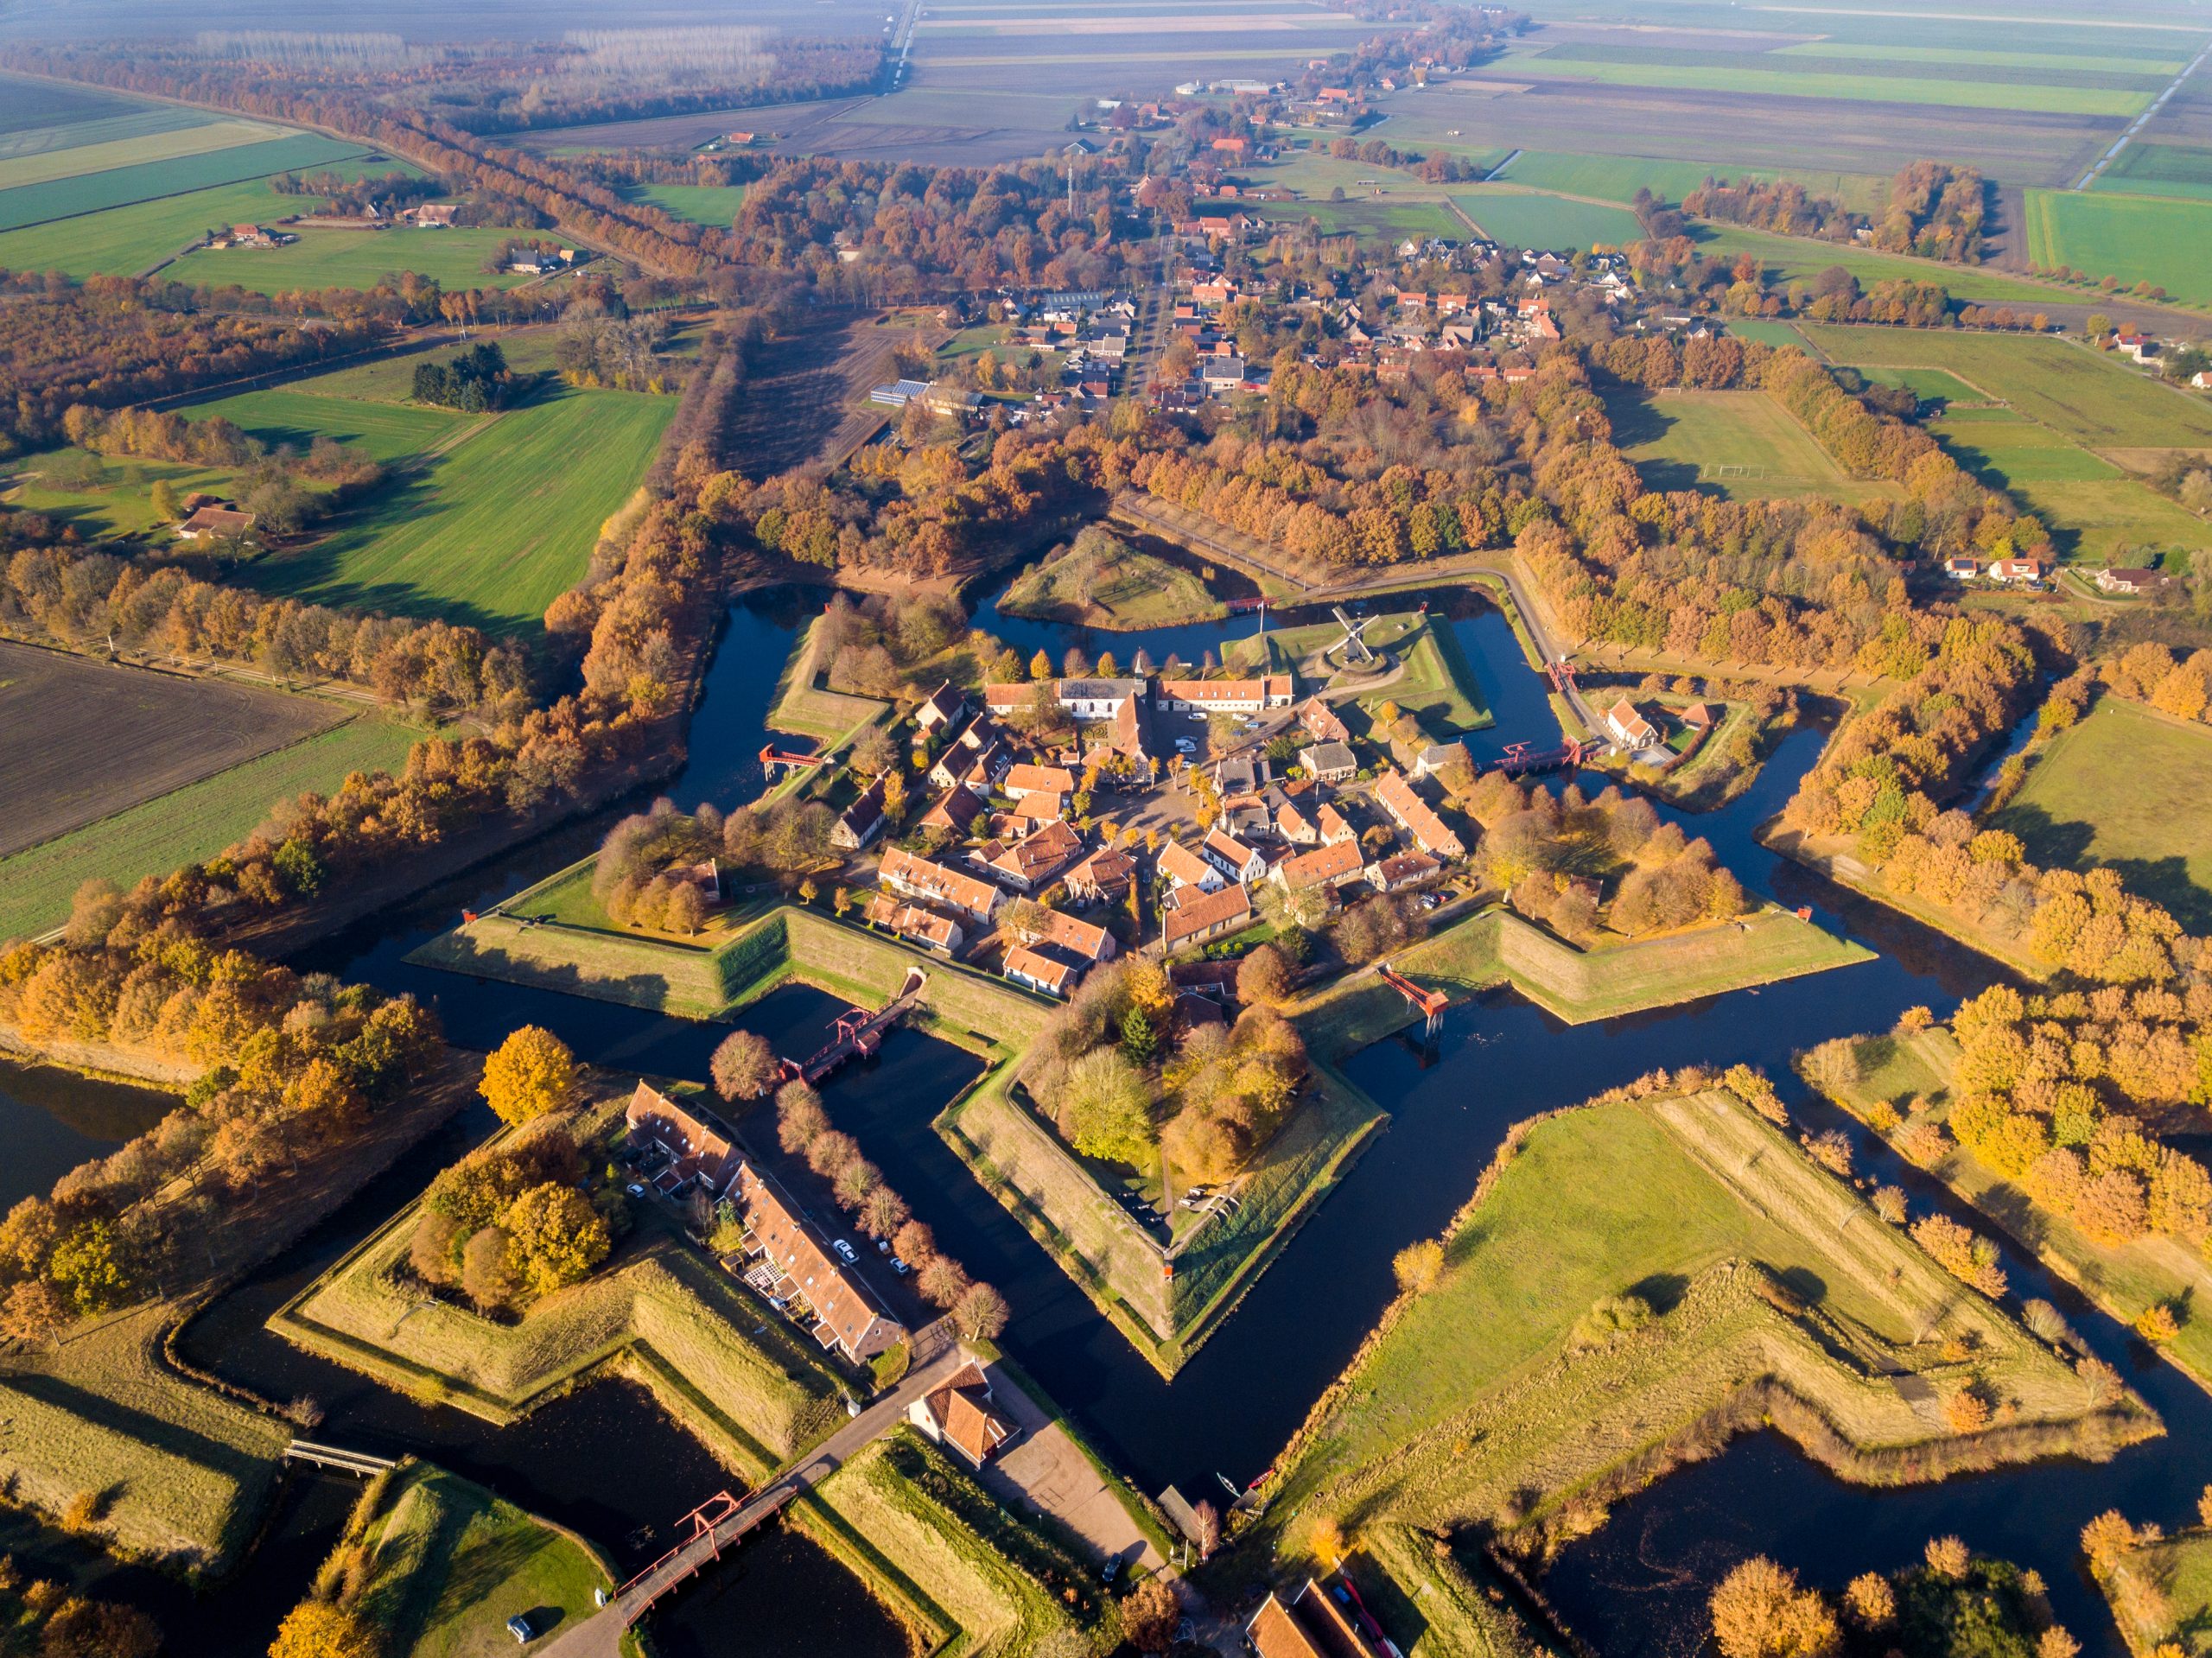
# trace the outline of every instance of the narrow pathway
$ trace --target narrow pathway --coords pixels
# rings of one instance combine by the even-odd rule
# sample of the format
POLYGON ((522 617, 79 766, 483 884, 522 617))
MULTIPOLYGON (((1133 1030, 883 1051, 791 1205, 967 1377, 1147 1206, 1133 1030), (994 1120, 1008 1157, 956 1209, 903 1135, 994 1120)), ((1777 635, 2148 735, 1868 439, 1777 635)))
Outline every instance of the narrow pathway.
POLYGON ((2212 54, 2212 42, 2208 42, 2186 65, 2155 100, 2130 124, 2116 142, 2088 169, 2072 188, 2076 191, 2087 190, 2094 181, 2158 114, 2179 89, 2181 86, 2212 54))

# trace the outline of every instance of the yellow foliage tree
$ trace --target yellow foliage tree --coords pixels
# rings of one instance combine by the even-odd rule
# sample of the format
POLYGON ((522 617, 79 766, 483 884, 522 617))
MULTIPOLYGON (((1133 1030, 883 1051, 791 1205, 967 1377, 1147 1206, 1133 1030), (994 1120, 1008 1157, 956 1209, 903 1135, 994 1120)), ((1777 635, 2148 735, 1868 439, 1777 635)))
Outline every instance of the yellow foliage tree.
POLYGON ((379 1658, 380 1642, 376 1632, 355 1613, 328 1603, 309 1600, 296 1607, 284 1620, 270 1649, 270 1658, 379 1658))
POLYGON ((515 1030, 486 1060, 479 1089, 497 1115, 509 1124, 519 1124, 568 1103, 575 1085, 575 1062, 570 1050, 556 1035, 540 1026, 526 1026, 515 1030))

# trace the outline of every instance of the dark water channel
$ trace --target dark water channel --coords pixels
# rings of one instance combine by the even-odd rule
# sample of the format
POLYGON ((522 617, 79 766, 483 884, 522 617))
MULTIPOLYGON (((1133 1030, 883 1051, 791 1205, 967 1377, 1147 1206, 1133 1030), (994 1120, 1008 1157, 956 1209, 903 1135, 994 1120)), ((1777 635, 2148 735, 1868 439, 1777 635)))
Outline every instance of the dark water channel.
MULTIPOLYGON (((1392 1124, 1174 1382, 1163 1382, 954 1158, 929 1124, 973 1071, 968 1056, 912 1031, 894 1031, 877 1059, 832 1079, 828 1106, 956 1257, 1006 1293, 1014 1312, 1007 1345, 1146 1490, 1173 1483, 1193 1496, 1262 1473, 1392 1294, 1390 1257, 1409 1240, 1435 1233, 1465 1198, 1510 1123, 1662 1066, 1750 1061, 1787 1083, 1791 1054, 1829 1037, 1884 1028, 1916 1002, 1943 1014, 1997 975, 1982 958, 1764 851, 1751 837, 1817 758, 1824 734, 1808 727, 1785 738, 1747 793, 1721 810, 1684 820, 1754 892, 1797 907, 1878 950, 1878 960, 1806 979, 1573 1029, 1505 992, 1452 1009, 1433 1045, 1394 1039, 1358 1054, 1345 1069, 1394 1115, 1392 1124)), ((2165 1415, 2171 1437, 2101 1468, 2060 1463, 1894 1491, 1846 1488, 1769 1436, 1752 1439, 1637 1497, 1554 1567, 1548 1587, 1571 1622, 1606 1654, 1695 1651, 1710 1584, 1744 1554, 1763 1549, 1834 1588, 1860 1570, 1897 1566, 1940 1531, 2042 1570, 2063 1620, 2092 1647, 2117 1641, 2071 1562, 2082 1521, 2108 1505, 2173 1525, 2190 1512, 2212 1466, 2212 1401, 2168 1367, 2138 1365, 2122 1332, 2014 1256, 2006 1264, 2017 1292, 2054 1299, 2165 1415)), ((594 1536, 626 1566, 659 1551, 656 1533, 728 1480, 642 1393, 613 1383, 586 1389, 506 1431, 408 1401, 292 1350, 261 1328, 269 1312, 406 1199, 484 1125, 464 1119, 191 1326, 185 1342, 197 1361, 278 1400, 309 1393, 329 1412, 321 1432, 341 1444, 424 1452, 594 1536)), ((472 907, 520 888, 591 844, 588 827, 536 844, 311 950, 296 963, 423 996, 459 1045, 489 1047, 524 1021, 549 1026, 588 1061, 696 1077, 726 1026, 408 967, 404 955, 472 907)), ((802 1650, 843 1658, 899 1650, 857 1585, 798 1540, 778 1538, 687 1593, 660 1627, 667 1651, 696 1655, 802 1650)), ((734 805, 756 791, 762 714, 797 627, 820 600, 756 599, 732 612, 674 797, 734 805)), ((1503 617, 1460 590, 1429 595, 1467 657, 1497 718, 1469 740, 1478 755, 1558 736, 1550 707, 1503 617)), ((238 1606, 240 1624, 291 1602, 343 1509, 307 1483, 241 1581, 206 1604, 238 1606)), ((1256 617, 1119 636, 1002 617, 987 602, 976 620, 1021 650, 1199 654, 1257 626, 1256 617)), ((837 1004, 794 988, 748 1009, 746 1021, 788 1051, 803 1051, 837 1004)), ((1866 1147, 1860 1159, 1928 1204, 1943 1199, 1923 1178, 1866 1147)), ((183 1650, 257 1652, 262 1633, 183 1650)))

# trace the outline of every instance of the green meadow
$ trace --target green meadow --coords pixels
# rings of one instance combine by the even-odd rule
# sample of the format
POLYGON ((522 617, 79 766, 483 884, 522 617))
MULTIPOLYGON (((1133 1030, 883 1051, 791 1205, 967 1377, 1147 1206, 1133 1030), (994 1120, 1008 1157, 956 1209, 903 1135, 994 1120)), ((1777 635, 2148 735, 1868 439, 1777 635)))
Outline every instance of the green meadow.
POLYGON ((651 202, 676 217, 696 223, 726 229, 730 226, 744 199, 744 186, 645 184, 628 187, 623 193, 627 200, 651 202))
POLYGON ((1808 281, 1830 267, 1841 267, 1866 288, 1883 281, 1904 280, 1939 284, 1958 301, 2010 304, 2025 309, 2078 300, 2079 296, 2061 288, 2012 278, 1961 265, 1875 252, 1713 222, 1700 222, 1694 233, 1702 252, 1719 258, 1750 252, 1759 260, 1770 282, 1808 281))
POLYGON ((2126 285, 2146 281, 2187 303, 2212 303, 2212 202, 2156 198, 2152 196, 2031 188, 2024 193, 2030 260, 2048 268, 2069 266, 2096 277, 2116 276, 2126 285))
POLYGON ((369 289, 388 276, 410 270, 449 289, 509 288, 530 279, 520 273, 487 271, 486 263, 518 232, 492 228, 396 229, 368 231, 295 227, 299 240, 276 248, 198 249, 176 260, 168 273, 179 281, 241 287, 253 292, 270 293, 336 288, 369 289))
POLYGON ((300 134, 79 175, 54 178, 0 188, 0 231, 64 219, 296 170, 318 170, 337 162, 358 159, 369 153, 359 144, 311 134, 300 134))
POLYGON ((308 600, 461 621, 499 635, 535 634, 550 601, 580 579, 603 524, 638 487, 675 407, 675 397, 559 387, 472 430, 420 473, 400 476, 348 513, 330 533, 298 549, 272 554, 239 569, 238 578, 259 588, 308 600))
POLYGON ((2142 194, 2212 200, 2212 149, 2133 140, 2097 178, 2090 188, 2096 193, 2142 194))
POLYGON ((1616 248, 1643 238, 1641 223, 1626 209, 1505 185, 1473 187, 1452 191, 1452 200, 1493 239, 1509 246, 1556 250, 1586 249, 1601 245, 1616 248))
POLYGON ((1616 441, 1636 465, 1647 486, 1656 490, 1706 489, 1737 499, 1792 498, 1810 495, 1855 503, 1892 492, 1847 477, 1796 419, 1764 391, 1690 391, 1649 396, 1624 391, 1607 399, 1616 441))
MULTIPOLYGON (((1710 54, 1713 62, 1673 63, 1652 60, 1661 54, 1638 50, 1633 61, 1600 61, 1578 57, 1512 54, 1496 67, 1500 76, 1593 81, 1611 85, 1748 94, 2100 117, 2133 117, 2147 106, 2153 92, 2127 87, 2073 86, 2033 81, 2018 74, 1993 81, 1862 72, 1803 72, 1744 67, 1744 54, 1710 54)), ((1593 53, 1604 48, 1569 48, 1593 53)))
POLYGON ((1525 150, 1512 159, 1500 176, 1503 181, 1568 194, 1628 203, 1641 187, 1656 195, 1675 202, 1710 179, 1791 179, 1814 194, 1834 197, 1860 211, 1875 211, 1887 194, 1887 181, 1867 175, 1789 170, 1659 159, 1632 156, 1603 156, 1525 150))

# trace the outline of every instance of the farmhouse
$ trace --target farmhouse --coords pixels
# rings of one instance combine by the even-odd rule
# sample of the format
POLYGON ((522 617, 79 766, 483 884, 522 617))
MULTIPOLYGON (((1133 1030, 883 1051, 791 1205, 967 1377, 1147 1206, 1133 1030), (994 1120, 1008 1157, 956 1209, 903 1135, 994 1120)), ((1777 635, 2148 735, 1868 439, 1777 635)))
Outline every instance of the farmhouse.
POLYGON ((1659 740, 1656 730, 1627 698, 1622 697, 1605 711, 1602 717, 1607 730, 1622 747, 1632 753, 1655 744, 1659 740))
POLYGON ((1245 1635, 1256 1658, 1371 1658, 1373 1649, 1344 1611, 1310 1578, 1287 1602, 1272 1591, 1247 1624, 1245 1635))
POLYGON ((780 1188, 744 1160, 738 1159, 734 1185, 743 1210, 748 1249, 766 1270, 770 1298, 779 1305, 801 1302, 816 1321, 812 1333, 821 1346, 836 1350, 859 1364, 906 1339, 906 1330, 880 1309, 857 1275, 835 1261, 809 1227, 798 1218, 780 1188))
POLYGON ((727 1133, 708 1118, 695 1115, 640 1080, 626 1110, 626 1130, 632 1144, 656 1147, 671 1157, 677 1182, 699 1177, 710 1190, 719 1190, 726 1185, 735 1159, 734 1143, 727 1133))
POLYGON ((910 1404, 909 1419, 925 1437, 957 1452, 978 1470, 1014 1435, 1014 1428, 992 1409, 993 1395, 990 1383, 981 1369, 971 1362, 944 1382, 910 1404))
POLYGON ((830 835, 832 846, 849 851, 856 851, 868 844, 880 830, 885 822, 885 781, 879 777, 839 817, 830 835))
POLYGON ((1418 885, 1440 873, 1444 867, 1440 861, 1426 853, 1415 851, 1396 854, 1381 861, 1366 870, 1366 878, 1377 892, 1392 893, 1418 885))
POLYGON ((988 920, 1005 900, 1004 893, 991 883, 908 854, 902 848, 892 847, 885 851, 878 876, 882 885, 906 896, 939 904, 979 920, 988 920))
POLYGON ((1980 575, 1980 566, 1979 560, 1968 555, 1955 555, 1946 558, 1943 568, 1946 575, 1954 580, 1973 580, 1980 575))
POLYGON ((2008 584, 2035 585, 2044 580, 2047 568, 2042 560, 2013 557, 1993 560, 1986 572, 1992 580, 2008 584))
POLYGON ((1412 836, 1421 849, 1440 858, 1465 857, 1466 850, 1458 836, 1415 792, 1403 777, 1393 770, 1378 779, 1374 791, 1375 797, 1406 832, 1412 836))
POLYGON ((1186 900, 1164 914, 1162 948, 1169 952, 1239 930, 1249 924, 1252 910, 1249 896, 1243 886, 1229 886, 1220 891, 1186 900))
POLYGON ((871 898, 864 912, 868 921, 931 950, 949 956, 957 952, 965 938, 957 923, 915 905, 902 903, 888 894, 879 893, 871 898))
POLYGON ((402 212, 399 216, 401 221, 422 228, 453 227, 456 223, 458 206, 453 203, 425 203, 402 212))
POLYGON ((233 539, 244 536, 252 529, 256 520, 256 514, 212 505, 200 506, 176 528, 176 536, 184 540, 196 540, 205 537, 218 540, 233 539))
POLYGON ((1300 752, 1300 763, 1309 777, 1324 783, 1340 784, 1353 778, 1358 771, 1357 759, 1345 742, 1332 740, 1315 744, 1300 752))
POLYGON ((2164 585, 2167 579, 2155 569, 2134 568, 2123 569, 2107 568, 2096 573, 2094 581, 2100 589, 2107 593, 2137 594, 2152 591, 2164 585))

